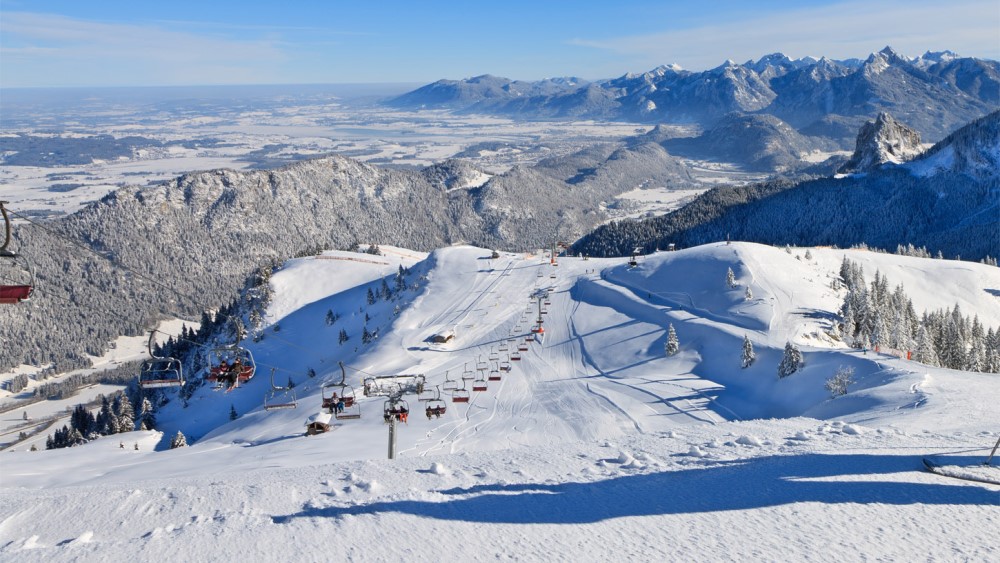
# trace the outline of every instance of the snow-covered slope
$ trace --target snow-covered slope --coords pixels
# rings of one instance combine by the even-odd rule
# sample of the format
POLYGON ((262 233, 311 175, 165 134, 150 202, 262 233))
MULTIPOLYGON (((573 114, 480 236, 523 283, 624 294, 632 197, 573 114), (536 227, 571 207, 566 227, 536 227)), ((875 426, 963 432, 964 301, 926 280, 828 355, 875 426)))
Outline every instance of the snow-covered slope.
POLYGON ((423 255, 384 247, 384 257, 339 252, 292 261, 271 277, 275 294, 262 341, 251 345, 261 375, 230 393, 200 388, 186 409, 174 400, 157 414, 163 437, 154 432, 125 435, 125 450, 113 436, 61 451, 3 453, 0 495, 0 556, 16 561, 95 560, 122 553, 174 560, 260 559, 377 561, 398 558, 458 560, 513 559, 655 560, 925 558, 990 560, 1000 555, 990 532, 997 523, 1000 488, 951 480, 920 471, 920 455, 938 454, 957 464, 983 460, 997 437, 996 405, 1000 403, 1000 379, 996 375, 956 372, 848 348, 825 333, 843 295, 830 286, 844 256, 906 288, 918 310, 960 306, 987 326, 1000 327, 1000 270, 985 265, 834 249, 784 250, 756 244, 723 243, 644 257, 634 269, 621 260, 560 258, 556 267, 542 254, 518 255, 458 246, 423 255), (407 397, 414 415, 398 431, 398 459, 386 461, 387 433, 380 397, 360 398, 361 420, 337 420, 328 434, 303 436, 305 419, 319 410, 322 383, 341 380, 337 361, 347 364, 347 380, 360 394, 363 376, 421 372, 431 388, 474 368, 512 338, 511 352, 523 343, 538 309, 530 294, 550 288, 542 341, 530 342, 513 368, 466 404, 449 401, 445 415, 428 420, 415 396, 407 397), (293 377, 298 409, 266 412, 261 408, 273 366, 281 383, 293 377), (846 396, 831 399, 822 385, 840 366, 854 367, 857 382, 846 396), (775 370, 787 340, 803 349, 805 368, 780 381, 775 370), (402 267, 408 288, 369 305, 365 296, 402 267), (743 336, 752 340, 758 359, 748 370, 739 368, 743 336), (185 449, 163 449, 179 428, 195 442, 185 449), (680 353, 663 355, 669 325, 678 334, 680 353), (458 336, 449 344, 431 344, 428 337, 451 328, 458 336), (380 334, 369 346, 359 342, 362 326, 380 334), (725 285, 728 268, 735 272, 737 288, 725 285), (341 328, 352 338, 338 345, 341 328), (230 405, 242 415, 229 422, 230 405), (327 325, 328 310, 340 316, 327 325))

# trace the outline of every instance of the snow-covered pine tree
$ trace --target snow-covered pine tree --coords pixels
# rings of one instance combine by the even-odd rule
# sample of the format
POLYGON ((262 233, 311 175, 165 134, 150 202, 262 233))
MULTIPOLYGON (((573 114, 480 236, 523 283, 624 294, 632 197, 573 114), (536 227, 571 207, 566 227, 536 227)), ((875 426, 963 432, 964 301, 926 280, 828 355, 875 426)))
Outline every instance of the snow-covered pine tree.
POLYGON ((742 353, 741 364, 743 369, 750 367, 754 362, 756 358, 752 343, 745 334, 742 349, 742 353))
POLYGON ((676 332, 672 323, 668 326, 668 337, 665 346, 665 352, 667 356, 671 356, 676 355, 679 351, 679 344, 676 332))
POLYGON ((349 340, 349 337, 345 329, 342 328, 339 333, 338 338, 338 344, 342 345, 345 342, 349 340))
POLYGON ((402 291, 406 288, 405 271, 402 265, 400 263, 394 284, 395 286, 395 291, 398 293, 402 291))
POLYGON ((328 326, 332 325, 335 323, 336 319, 332 309, 327 311, 325 321, 328 326))
POLYGON ((777 369, 779 378, 784 378, 796 372, 803 364, 803 358, 801 353, 798 348, 794 346, 791 342, 786 342, 783 357, 777 369))
POLYGON ((985 335, 982 324, 979 322, 978 315, 974 315, 968 340, 968 352, 966 356, 966 363, 965 370, 978 372, 984 370, 986 363, 986 352, 985 335))
POLYGON ((376 297, 372 289, 369 287, 367 291, 366 297, 366 301, 368 305, 373 305, 376 301, 376 297))
POLYGON ((753 293, 749 285, 746 288, 745 292, 745 296, 744 296, 746 301, 751 301, 753 298, 753 293))
POLYGON ((126 393, 118 393, 115 397, 113 405, 113 410, 118 422, 116 433, 129 432, 133 431, 135 427, 135 413, 131 402, 126 393))
POLYGON ((921 325, 918 331, 915 354, 913 355, 913 359, 918 362, 932 366, 939 366, 939 361, 934 346, 932 338, 926 326, 921 325))
POLYGON ((141 404, 139 421, 140 429, 143 430, 154 430, 156 425, 155 415, 153 406, 148 397, 143 397, 141 404))
POLYGON ((807 260, 811 260, 813 259, 813 255, 811 253, 809 249, 807 249, 804 255, 804 258, 807 260))
POLYGON ((186 438, 179 429, 171 441, 170 448, 174 449, 187 446, 186 438))
POLYGON ((871 337, 871 342, 873 347, 884 347, 888 345, 888 328, 881 312, 880 311, 875 313, 875 319, 873 325, 874 328, 871 337))
POLYGON ((825 387, 831 394, 833 398, 846 395, 848 391, 848 386, 855 382, 853 378, 854 372, 854 367, 848 367, 840 366, 835 374, 825 382, 825 387))
POLYGON ((737 286, 735 276, 733 271, 731 267, 728 267, 726 275, 726 281, 727 287, 731 288, 735 288, 737 286))
POLYGON ((106 395, 102 395, 101 402, 101 408, 98 417, 98 432, 103 435, 108 435, 116 433, 118 428, 118 421, 111 407, 111 402, 106 395))

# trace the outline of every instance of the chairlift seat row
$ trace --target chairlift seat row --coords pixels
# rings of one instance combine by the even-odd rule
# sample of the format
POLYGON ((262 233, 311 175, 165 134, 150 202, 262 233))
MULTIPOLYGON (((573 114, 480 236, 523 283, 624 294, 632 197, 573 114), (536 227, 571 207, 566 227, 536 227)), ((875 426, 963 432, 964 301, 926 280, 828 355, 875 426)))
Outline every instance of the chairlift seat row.
POLYGON ((0 285, 0 304, 14 304, 29 300, 33 292, 33 286, 29 285, 0 285))
POLYGON ((4 223, 4 239, 0 249, 0 304, 14 304, 29 300, 34 289, 34 275, 30 266, 22 256, 8 249, 11 239, 11 223, 4 205, 7 201, 0 201, 0 210, 4 223))
POLYGON ((178 387, 184 384, 182 365, 178 359, 170 357, 159 357, 154 355, 153 346, 155 331, 151 331, 147 345, 150 359, 144 361, 140 367, 139 384, 141 388, 155 388, 178 387))

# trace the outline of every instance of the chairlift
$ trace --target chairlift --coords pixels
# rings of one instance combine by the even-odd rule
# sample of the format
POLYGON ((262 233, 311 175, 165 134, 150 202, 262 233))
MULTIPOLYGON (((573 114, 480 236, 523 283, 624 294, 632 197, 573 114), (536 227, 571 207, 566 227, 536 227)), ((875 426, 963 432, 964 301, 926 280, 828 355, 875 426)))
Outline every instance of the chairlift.
POLYGON ((427 402, 425 408, 425 413, 429 421, 432 416, 439 418, 442 415, 446 413, 447 407, 446 402, 440 398, 440 388, 436 386, 435 389, 436 394, 435 397, 427 402))
POLYGON ((465 368, 462 372, 462 379, 475 379, 477 373, 468 368, 470 367, 468 363, 465 363, 465 368))
POLYGON ((483 371, 487 369, 488 369, 488 365, 486 361, 482 359, 482 355, 481 357, 480 355, 476 365, 476 369, 479 371, 483 371))
MULTIPOLYGON (((529 348, 527 342, 522 342, 518 344, 518 351, 523 352, 528 350, 529 348)), ((515 358, 518 359, 520 358, 515 358)))
POLYGON ((326 383, 322 387, 322 407, 335 416, 338 420, 355 419, 361 418, 360 404, 356 396, 353 386, 346 383, 346 370, 342 362, 339 362, 342 376, 339 382, 326 383))
POLYGON ((499 364, 499 370, 505 372, 511 372, 511 363, 510 365, 511 358, 510 354, 506 354, 506 359, 499 364))
POLYGON ((11 223, 4 205, 7 201, 0 201, 0 213, 3 217, 5 234, 4 241, 0 249, 0 304, 14 304, 29 300, 34 290, 34 275, 30 264, 23 256, 8 249, 11 239, 11 223))
POLYGON ((519 361, 521 360, 521 356, 520 352, 516 351, 510 355, 511 362, 512 361, 519 361))
POLYGON ((476 377, 472 383, 472 390, 476 392, 488 391, 488 381, 485 372, 481 371, 482 372, 478 372, 476 377))
POLYGON ((227 392, 252 379, 255 374, 256 366, 251 352, 246 348, 236 345, 229 345, 213 348, 210 353, 210 365, 209 374, 205 379, 209 381, 215 381, 217 390, 225 387, 227 392))
POLYGON ((489 355, 488 358, 490 361, 495 361, 499 360, 499 353, 491 347, 491 350, 489 355))
POLYGON ((631 256, 629 260, 628 265, 630 268, 638 266, 638 256, 641 254, 642 250, 640 247, 636 247, 632 252, 631 256))
POLYGON ((499 344, 498 350, 501 352, 505 352, 509 351, 509 347, 508 342, 506 339, 499 344))
POLYGON ((153 345, 155 330, 151 330, 147 346, 150 359, 144 361, 140 367, 139 384, 141 388, 153 388, 178 387, 183 385, 182 365, 178 359, 169 357, 158 357, 153 352, 153 345))
POLYGON ((293 409, 297 407, 296 397, 294 391, 291 387, 287 386, 282 387, 275 384, 274 376, 276 368, 271 367, 270 379, 271 389, 267 396, 265 396, 264 407, 265 411, 293 409))
MULTIPOLYGON (((445 380, 441 386, 444 390, 449 391, 453 391, 459 389, 459 381, 450 379, 447 370, 445 380)), ((463 379, 464 382, 464 376, 463 379)))
POLYGON ((399 422, 407 423, 408 419, 409 409, 408 402, 400 396, 393 396, 385 401, 383 410, 384 420, 387 424, 393 418, 399 422))
POLYGON ((495 363, 493 368, 490 371, 488 379, 490 381, 501 381, 501 376, 499 364, 495 363))
POLYGON ((462 387, 454 389, 452 392, 452 402, 457 403, 468 403, 470 399, 471 395, 469 391, 465 387, 465 383, 463 379, 462 383, 462 387))

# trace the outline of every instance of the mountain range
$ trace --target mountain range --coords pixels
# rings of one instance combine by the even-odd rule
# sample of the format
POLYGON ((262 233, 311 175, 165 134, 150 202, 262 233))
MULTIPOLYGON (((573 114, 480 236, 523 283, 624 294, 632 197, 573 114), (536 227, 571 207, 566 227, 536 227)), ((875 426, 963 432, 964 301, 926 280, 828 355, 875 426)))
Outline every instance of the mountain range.
MULTIPOLYGON (((977 260, 1000 254, 1000 110, 957 130, 913 160, 901 164, 879 159, 879 154, 867 154, 865 150, 877 151, 887 143, 859 143, 853 162, 868 162, 867 172, 802 181, 776 180, 745 186, 727 186, 711 189, 683 208, 668 215, 640 221, 616 221, 599 228, 576 243, 572 251, 596 256, 625 255, 637 246, 649 251, 672 244, 690 246, 731 238, 773 244, 853 246, 863 244, 888 249, 907 244, 927 247, 931 252, 977 260)), ((870 136, 869 129, 891 130, 874 124, 860 134, 862 140, 870 136)))
POLYGON ((849 149, 860 126, 883 110, 911 126, 930 142, 939 140, 956 128, 1000 107, 1000 62, 964 57, 948 52, 929 53, 910 59, 887 47, 863 60, 793 59, 779 53, 741 64, 729 61, 713 69, 697 72, 683 70, 676 66, 661 66, 648 72, 589 82, 574 77, 525 82, 487 75, 461 80, 440 80, 384 102, 391 106, 403 108, 447 108, 465 112, 506 115, 524 118, 584 118, 711 125, 731 112, 773 115, 802 133, 832 140, 849 149))

